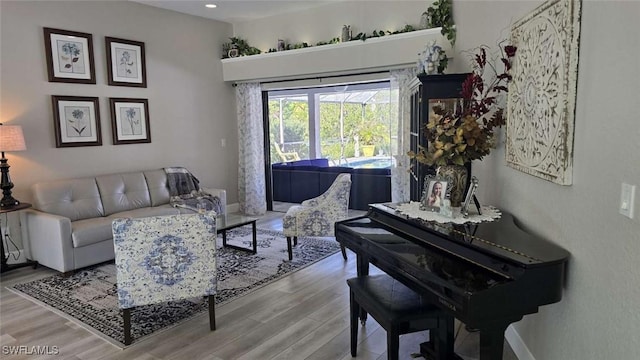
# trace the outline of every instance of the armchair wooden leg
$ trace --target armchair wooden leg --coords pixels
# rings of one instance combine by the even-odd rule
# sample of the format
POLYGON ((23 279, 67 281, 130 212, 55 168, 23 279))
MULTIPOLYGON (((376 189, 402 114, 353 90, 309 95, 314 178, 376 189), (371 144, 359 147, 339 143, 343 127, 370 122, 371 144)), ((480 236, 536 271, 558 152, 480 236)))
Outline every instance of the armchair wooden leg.
POLYGON ((288 258, 290 262, 292 259, 292 243, 291 236, 290 238, 288 235, 287 240, 288 258))
POLYGON ((293 239, 293 245, 296 246, 297 246, 298 242, 297 236, 294 236, 293 239))
POLYGON ((215 308, 215 295, 209 295, 208 298, 209 319, 210 323, 210 330, 216 330, 215 308))
POLYGON ((342 245, 340 245, 342 254, 344 260, 346 261, 347 259, 346 249, 344 245, 340 244, 342 245))
POLYGON ((124 344, 126 345, 130 345, 132 341, 131 334, 131 322, 130 309, 128 308, 126 309, 122 309, 123 318, 124 326, 124 344))

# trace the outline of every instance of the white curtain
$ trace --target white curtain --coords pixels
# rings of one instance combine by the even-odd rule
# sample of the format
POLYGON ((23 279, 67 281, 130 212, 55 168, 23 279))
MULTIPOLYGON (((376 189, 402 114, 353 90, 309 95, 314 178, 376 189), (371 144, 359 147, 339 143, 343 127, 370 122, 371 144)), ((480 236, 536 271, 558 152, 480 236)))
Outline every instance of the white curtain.
POLYGON ((261 89, 259 83, 240 83, 236 88, 236 96, 239 140, 239 199, 240 211, 249 215, 262 215, 266 213, 266 205, 264 157, 263 119, 261 89))
POLYGON ((394 149, 395 165, 392 169, 392 202, 406 202, 410 200, 410 176, 409 169, 410 163, 407 154, 410 149, 411 96, 410 83, 416 78, 417 72, 416 67, 394 70, 390 72, 391 78, 392 104, 392 117, 395 116, 398 122, 397 147, 394 149))

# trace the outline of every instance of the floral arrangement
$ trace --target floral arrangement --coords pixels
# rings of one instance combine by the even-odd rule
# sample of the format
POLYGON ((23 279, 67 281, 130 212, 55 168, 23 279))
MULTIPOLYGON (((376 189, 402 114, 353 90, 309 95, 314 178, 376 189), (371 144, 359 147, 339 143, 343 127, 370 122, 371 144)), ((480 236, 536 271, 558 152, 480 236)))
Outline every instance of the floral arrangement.
POLYGON ((506 86, 512 77, 508 74, 511 67, 511 60, 515 54, 516 47, 509 45, 501 47, 501 62, 504 68, 502 72, 498 73, 495 66, 487 58, 487 47, 480 47, 473 57, 473 69, 462 85, 461 95, 463 99, 462 105, 451 111, 447 111, 440 107, 436 107, 427 124, 425 133, 428 141, 428 149, 420 148, 417 154, 412 151, 407 154, 421 163, 429 165, 463 165, 473 160, 480 159, 489 154, 494 145, 494 131, 505 124, 504 109, 501 97, 508 91, 506 86))

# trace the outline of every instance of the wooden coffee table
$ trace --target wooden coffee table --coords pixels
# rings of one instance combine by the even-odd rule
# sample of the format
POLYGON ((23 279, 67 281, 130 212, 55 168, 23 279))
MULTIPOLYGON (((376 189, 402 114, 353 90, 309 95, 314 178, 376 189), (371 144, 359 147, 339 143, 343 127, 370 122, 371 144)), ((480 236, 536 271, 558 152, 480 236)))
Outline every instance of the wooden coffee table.
POLYGON ((257 252, 257 235, 256 224, 257 218, 252 218, 237 214, 229 214, 216 217, 216 229, 218 234, 222 232, 223 243, 223 247, 226 247, 249 252, 256 254, 257 252), (243 226, 252 224, 252 248, 248 248, 240 247, 235 245, 227 244, 226 231, 243 226))

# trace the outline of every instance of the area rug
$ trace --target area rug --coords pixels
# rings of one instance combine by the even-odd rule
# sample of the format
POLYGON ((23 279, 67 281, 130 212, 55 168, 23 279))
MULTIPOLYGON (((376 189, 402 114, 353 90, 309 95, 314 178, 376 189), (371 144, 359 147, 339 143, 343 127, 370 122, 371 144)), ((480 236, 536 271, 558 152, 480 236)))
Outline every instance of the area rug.
MULTIPOLYGON (((9 289, 74 321, 117 346, 124 347, 123 321, 117 302, 115 265, 111 262, 84 269, 68 277, 57 275, 34 281, 15 285, 9 289)), ((299 237, 298 245, 294 247, 293 260, 287 261, 286 239, 282 233, 277 231, 257 229, 257 254, 221 247, 221 237, 218 238, 218 291, 216 297, 216 305, 224 304, 339 251, 339 245, 334 238, 299 237)), ((133 344, 139 342, 150 335, 162 331, 208 310, 206 298, 198 298, 155 305, 142 306, 133 309, 131 317, 133 344)), ((232 230, 227 233, 228 243, 245 247, 251 247, 252 233, 250 225, 232 230)))

